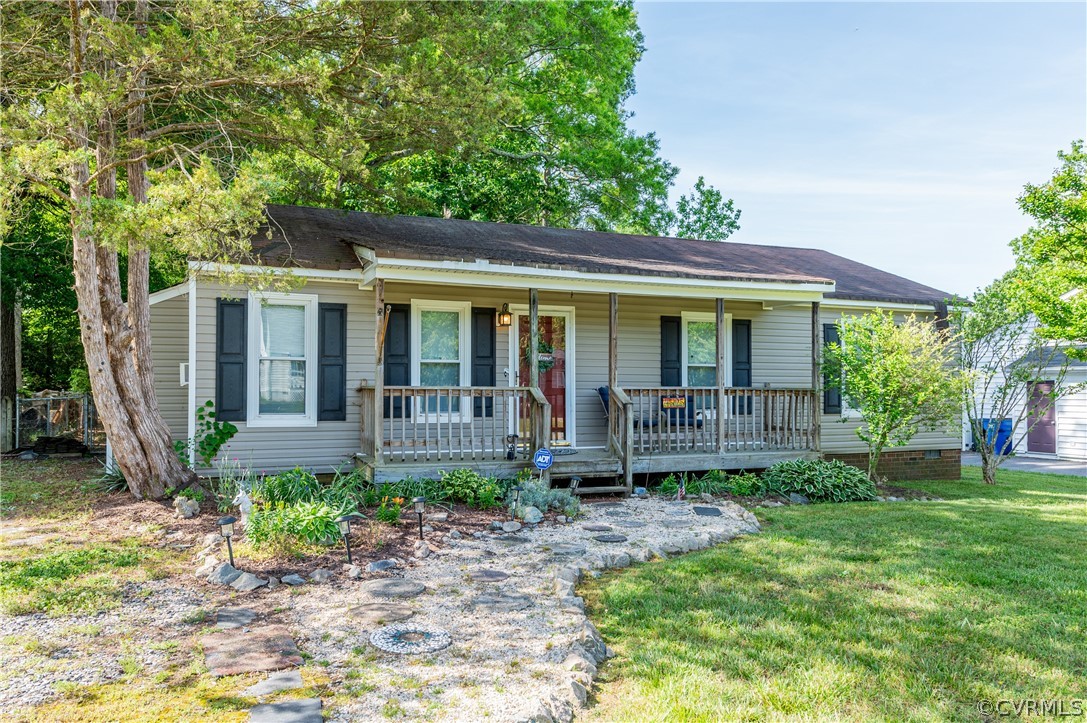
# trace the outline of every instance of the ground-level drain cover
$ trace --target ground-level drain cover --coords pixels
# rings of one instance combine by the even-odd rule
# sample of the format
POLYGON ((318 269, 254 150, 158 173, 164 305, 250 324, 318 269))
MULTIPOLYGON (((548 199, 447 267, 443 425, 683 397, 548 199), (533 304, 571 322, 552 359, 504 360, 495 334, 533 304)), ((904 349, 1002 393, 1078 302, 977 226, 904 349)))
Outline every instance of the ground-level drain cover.
POLYGON ((370 636, 370 643, 383 651, 400 654, 417 654, 435 652, 451 645, 451 636, 447 631, 437 628, 414 625, 402 624, 386 626, 375 631, 370 636))

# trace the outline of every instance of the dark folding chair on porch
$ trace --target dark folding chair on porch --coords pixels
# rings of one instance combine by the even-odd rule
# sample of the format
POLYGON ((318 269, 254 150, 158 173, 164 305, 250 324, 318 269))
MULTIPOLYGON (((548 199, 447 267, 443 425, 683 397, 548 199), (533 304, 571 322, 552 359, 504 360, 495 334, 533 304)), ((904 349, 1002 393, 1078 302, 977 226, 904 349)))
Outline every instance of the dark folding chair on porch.
MULTIPOLYGON (((610 393, 608 387, 602 386, 596 389, 601 400, 604 410, 604 414, 606 418, 610 415, 610 393)), ((657 427, 660 423, 660 419, 656 417, 644 418, 634 417, 634 427, 657 427)))

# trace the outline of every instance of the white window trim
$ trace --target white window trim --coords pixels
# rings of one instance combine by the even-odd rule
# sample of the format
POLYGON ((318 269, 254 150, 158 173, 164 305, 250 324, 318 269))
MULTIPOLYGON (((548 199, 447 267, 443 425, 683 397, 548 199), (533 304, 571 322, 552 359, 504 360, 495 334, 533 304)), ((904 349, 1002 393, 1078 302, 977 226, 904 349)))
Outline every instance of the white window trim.
MULTIPOLYGON (((683 311, 681 315, 681 341, 682 383, 684 387, 688 386, 688 322, 716 322, 716 312, 691 312, 683 311)), ((732 316, 729 312, 724 315, 725 354, 723 375, 726 387, 732 387, 732 316)), ((722 375, 722 370, 717 369, 718 376, 722 375)))
MULTIPOLYGON (((470 354, 471 344, 470 333, 471 301, 457 301, 418 299, 412 298, 411 303, 411 337, 410 341, 411 353, 411 386, 420 386, 421 366, 421 311, 455 311, 459 313, 459 335, 458 346, 460 369, 459 386, 470 386, 470 354)), ((474 411, 470 395, 461 398, 460 411, 456 413, 426 412, 423 404, 414 404, 414 417, 416 422, 443 422, 468 423, 474 411)))
POLYGON ((274 292, 250 292, 248 311, 247 412, 247 427, 317 427, 317 329, 318 295, 274 292), (264 302, 283 305, 303 305, 305 309, 306 412, 300 415, 268 414, 261 415, 259 411, 259 376, 261 329, 261 306, 264 302))

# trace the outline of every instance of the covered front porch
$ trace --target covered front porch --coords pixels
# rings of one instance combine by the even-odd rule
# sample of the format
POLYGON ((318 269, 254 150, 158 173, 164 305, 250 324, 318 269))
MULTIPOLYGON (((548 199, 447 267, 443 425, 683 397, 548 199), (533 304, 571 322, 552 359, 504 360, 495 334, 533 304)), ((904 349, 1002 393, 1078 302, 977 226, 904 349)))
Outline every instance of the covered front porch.
MULTIPOLYGON (((818 301, 790 301, 794 331, 803 328, 803 339, 789 338, 788 343, 802 352, 809 385, 752 384, 752 377, 713 371, 737 368, 731 348, 730 310, 749 308, 771 309, 767 302, 713 300, 714 312, 697 312, 704 349, 690 352, 691 369, 684 367, 680 384, 645 385, 650 375, 667 376, 656 363, 650 364, 656 371, 644 374, 647 356, 653 356, 662 339, 648 336, 640 316, 620 326, 620 295, 615 292, 591 295, 593 319, 586 303, 571 304, 560 325, 555 322, 558 306, 540 302, 540 290, 530 287, 520 313, 490 321, 491 326, 509 332, 508 349, 496 356, 510 367, 492 372, 498 384, 392 384, 385 368, 388 353, 398 354, 387 319, 406 293, 378 278, 375 282, 375 322, 376 382, 358 387, 361 418, 360 450, 356 458, 377 481, 436 476, 455 467, 470 467, 486 475, 509 477, 530 466, 533 451, 546 447, 555 452, 555 465, 543 476, 552 480, 580 479, 580 491, 617 491, 631 488, 636 474, 715 469, 762 469, 784 459, 819 455, 820 402, 818 387, 818 301), (645 341, 624 340, 623 333, 634 324, 629 336, 646 336, 645 341), (804 325, 796 324, 799 310, 804 317, 804 325), (631 381, 620 383, 621 373, 631 381)), ((642 309, 657 309, 655 302, 631 298, 642 309)), ((416 360, 413 375, 402 380, 423 382, 416 360)), ((412 338, 424 345, 425 330, 413 329, 412 338)), ((513 301, 523 290, 504 292, 513 301)), ((488 332, 479 328, 472 343, 488 332)))

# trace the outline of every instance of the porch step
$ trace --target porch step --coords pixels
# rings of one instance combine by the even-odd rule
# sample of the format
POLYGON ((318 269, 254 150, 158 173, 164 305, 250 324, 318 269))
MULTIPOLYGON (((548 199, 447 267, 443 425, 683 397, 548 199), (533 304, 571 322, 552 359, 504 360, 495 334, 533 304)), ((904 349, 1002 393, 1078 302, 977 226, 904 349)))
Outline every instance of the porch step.
POLYGON ((556 457, 550 471, 552 479, 564 479, 572 477, 590 478, 597 477, 613 477, 622 475, 623 471, 620 459, 613 457, 602 457, 594 458, 584 457, 579 460, 575 454, 568 457, 556 457))
POLYGON ((607 486, 585 487, 579 486, 574 490, 574 494, 579 495, 606 494, 624 494, 628 493, 628 488, 624 485, 607 486))

